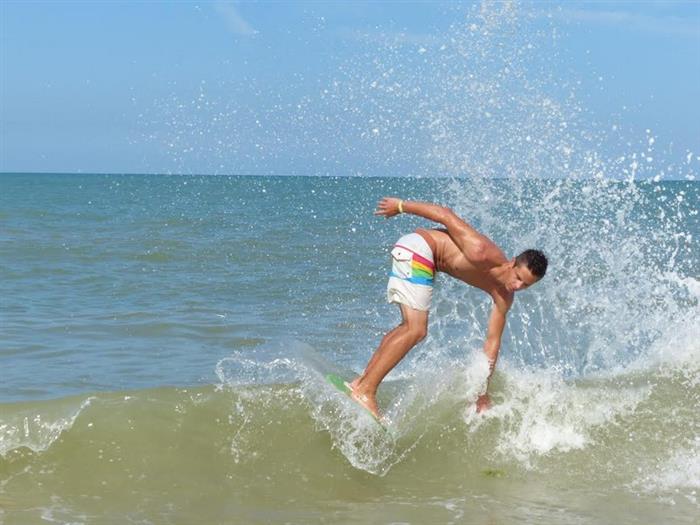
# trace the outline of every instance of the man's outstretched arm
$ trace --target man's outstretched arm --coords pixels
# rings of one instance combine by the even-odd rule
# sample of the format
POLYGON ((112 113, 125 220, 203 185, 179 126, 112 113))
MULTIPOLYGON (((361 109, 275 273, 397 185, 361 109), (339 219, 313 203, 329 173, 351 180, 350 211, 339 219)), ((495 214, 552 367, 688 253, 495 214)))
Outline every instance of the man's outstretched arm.
MULTIPOLYGON (((489 363, 489 375, 487 381, 487 388, 496 365, 501 344, 502 335, 505 327, 507 313, 512 303, 512 301, 495 301, 491 314, 489 318, 486 339, 484 343, 484 351, 489 363)), ((477 412, 481 412, 489 408, 491 403, 488 392, 484 392, 477 400, 476 404, 477 412)))
POLYGON ((385 197, 379 203, 375 215, 387 217, 392 217, 400 213, 410 213, 444 225, 450 236, 458 247, 465 255, 470 262, 477 264, 487 261, 491 254, 493 243, 464 221, 449 208, 430 203, 410 201, 389 197, 385 197))

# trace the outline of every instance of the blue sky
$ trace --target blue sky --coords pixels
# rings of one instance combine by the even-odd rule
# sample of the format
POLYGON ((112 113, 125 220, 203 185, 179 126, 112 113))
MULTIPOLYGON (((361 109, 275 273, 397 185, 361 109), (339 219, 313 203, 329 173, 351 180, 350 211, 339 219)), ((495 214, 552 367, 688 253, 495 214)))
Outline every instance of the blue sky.
MULTIPOLYGON (((672 161, 700 154, 700 2, 442 3, 438 2, 17 2, 0 3, 0 172, 208 173, 417 175, 474 169, 480 152, 518 151, 534 141, 570 143, 585 141, 602 155, 628 154, 652 138, 658 154, 672 161), (531 100, 554 102, 557 109, 545 115, 532 115, 531 100), (475 123, 485 114, 494 124, 475 123), (499 135, 504 126, 516 139, 499 135), (529 122, 511 128, 512 120, 529 122)), ((555 169, 540 163, 524 169, 555 169)))

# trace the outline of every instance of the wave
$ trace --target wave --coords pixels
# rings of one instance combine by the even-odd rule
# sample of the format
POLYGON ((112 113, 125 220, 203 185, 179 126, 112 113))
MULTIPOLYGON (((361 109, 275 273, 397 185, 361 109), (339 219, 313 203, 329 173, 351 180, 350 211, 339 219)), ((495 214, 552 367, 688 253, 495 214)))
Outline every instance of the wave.
POLYGON ((487 375, 487 362, 479 350, 466 359, 439 358, 417 375, 406 370, 381 385, 379 403, 390 422, 388 432, 324 380, 327 358, 301 342, 285 341, 278 346, 237 352, 217 363, 218 384, 188 388, 167 387, 0 405, 0 521, 78 523, 128 520, 141 523, 193 522, 240 523, 325 521, 330 515, 343 522, 410 521, 455 523, 487 506, 508 522, 534 517, 541 523, 561 523, 563 508, 573 521, 606 523, 611 515, 637 516, 638 520, 691 522, 698 509, 699 470, 696 408, 700 403, 700 351, 693 339, 679 337, 672 341, 674 359, 660 359, 586 378, 567 379, 555 369, 524 368, 507 362, 496 372, 490 390, 495 405, 483 415, 474 414, 473 405, 487 375))
MULTIPOLYGON (((519 369, 506 365, 496 375, 492 384, 494 407, 483 415, 475 414, 472 405, 482 385, 487 365, 479 352, 466 361, 444 361, 419 376, 390 381, 380 390, 380 404, 391 422, 389 433, 324 381, 313 349, 294 341, 283 348, 288 357, 265 360, 244 354, 233 355, 217 364, 220 385, 191 388, 170 388, 94 394, 55 400, 2 404, 0 420, 0 471, 7 476, 29 464, 44 465, 57 462, 65 468, 78 459, 85 470, 97 469, 107 457, 131 465, 132 475, 149 475, 171 460, 176 468, 186 468, 186 458, 204 455, 229 464, 235 477, 238 466, 274 477, 282 470, 303 470, 322 478, 326 472, 342 473, 347 465, 383 478, 409 462, 416 472, 434 471, 436 464, 457 465, 478 478, 487 470, 515 473, 561 471, 564 466, 573 473, 595 464, 596 478, 620 484, 652 486, 648 469, 640 481, 639 471, 663 465, 687 464, 689 476, 672 478, 690 491, 698 489, 695 461, 688 462, 697 446, 697 408, 700 401, 700 373, 685 360, 675 365, 666 363, 583 379, 566 380, 552 371, 519 369)), ((667 487, 671 478, 660 472, 658 487, 667 487)), ((697 365, 700 358, 697 346, 687 350, 697 365)))

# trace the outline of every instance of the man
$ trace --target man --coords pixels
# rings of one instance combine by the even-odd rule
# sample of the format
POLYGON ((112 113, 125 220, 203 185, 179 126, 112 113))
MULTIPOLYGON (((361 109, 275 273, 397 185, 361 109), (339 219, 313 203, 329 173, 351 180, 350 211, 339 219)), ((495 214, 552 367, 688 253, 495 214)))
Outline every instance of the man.
MULTIPOLYGON (((392 250, 392 267, 387 290, 387 300, 399 304, 403 322, 385 335, 363 373, 349 384, 353 398, 380 419, 376 398, 377 388, 383 379, 415 345, 427 335, 428 317, 435 271, 442 272, 484 291, 492 298, 493 307, 489 318, 484 350, 490 365, 489 380, 494 370, 508 311, 513 303, 515 292, 528 288, 544 277, 547 267, 547 259, 539 250, 528 250, 509 260, 493 241, 474 229, 449 209, 435 204, 408 201, 386 197, 379 202, 375 215, 387 218, 406 212, 442 224, 444 229, 420 229, 399 239, 392 250)), ((476 406, 478 413, 488 409, 491 403, 487 391, 477 399, 476 406)))

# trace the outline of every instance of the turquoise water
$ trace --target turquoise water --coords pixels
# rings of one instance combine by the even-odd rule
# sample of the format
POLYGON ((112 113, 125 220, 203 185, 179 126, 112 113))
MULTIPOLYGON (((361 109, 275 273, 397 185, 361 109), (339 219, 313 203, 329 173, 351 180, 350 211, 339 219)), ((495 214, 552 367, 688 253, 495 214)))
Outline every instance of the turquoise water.
MULTIPOLYGON (((384 304, 388 247, 403 234, 428 223, 408 216, 389 221, 372 216, 377 199, 388 193, 461 205, 445 179, 400 179, 67 175, 2 175, 3 236, 2 240, 4 359, 10 359, 0 391, 0 398, 10 401, 56 397, 91 391, 212 383, 215 379, 213 365, 232 351, 264 347, 268 343, 298 339, 331 354, 343 365, 359 368, 384 332, 396 322, 396 312, 384 304)), ((578 249, 598 250, 591 263, 567 261, 550 275, 561 298, 573 288, 592 297, 582 308, 593 316, 594 296, 607 286, 630 287, 627 265, 638 261, 623 261, 606 276, 596 276, 616 254, 615 239, 601 238, 598 226, 620 212, 615 204, 606 212, 593 203, 580 202, 582 182, 565 191, 562 183, 532 181, 518 198, 532 201, 530 212, 522 213, 507 200, 489 205, 496 216, 542 237, 531 245, 551 245, 548 251, 562 250, 562 259, 578 249), (546 237, 549 228, 539 203, 555 189, 574 214, 560 220, 561 235, 546 237), (561 286, 573 271, 590 283, 561 286), (598 245, 586 245, 586 229, 596 238, 598 245)), ((654 268, 663 271, 669 255, 680 250, 671 268, 680 278, 697 276, 698 245, 683 236, 697 231, 698 183, 692 182, 641 183, 632 197, 637 199, 621 235, 634 231, 634 248, 651 247, 639 275, 641 279, 654 268), (673 216, 681 210, 680 231, 668 232, 660 215, 673 216), (666 246, 653 241, 656 234, 666 246)), ((557 318, 578 313, 573 303, 564 308, 547 306, 549 318, 535 320, 540 337, 562 339, 576 327, 557 318)), ((601 358, 585 349, 556 353, 556 361, 578 376, 591 360, 601 358)), ((528 246, 501 223, 483 224, 510 254, 528 246)), ((519 364, 541 364, 542 358, 532 346, 514 344, 519 364)), ((463 291, 461 285, 449 294, 461 294, 459 302, 483 310, 483 296, 463 291)), ((437 302, 435 324, 449 316, 471 315, 437 302)), ((637 355, 639 349, 626 346, 611 350, 624 362, 637 355)), ((519 303, 535 303, 541 317, 543 294, 523 294, 519 303)), ((517 315, 510 322, 508 335, 519 338, 523 320, 517 315)), ((647 312, 654 305, 646 304, 646 323, 656 330, 665 320, 647 312)), ((628 191, 622 183, 604 190, 618 199, 628 191)), ((511 182, 499 181, 489 191, 509 194, 511 182)), ((466 203, 461 206, 474 208, 474 223, 481 227, 483 208, 466 203)), ((619 305, 598 305, 594 308, 619 311, 619 305)), ((481 338, 479 319, 469 327, 481 338)), ((437 286, 453 286, 449 279, 440 279, 437 286)), ((460 328, 458 320, 447 327, 450 331, 460 328)), ((669 293, 682 293, 663 283, 669 293)), ((578 332, 577 341, 590 335, 578 332)))
MULTIPOLYGON (((368 331, 377 335, 388 325, 379 300, 384 286, 386 246, 407 224, 385 226, 372 215, 374 201, 385 192, 400 192, 406 181, 297 178, 95 176, 91 175, 3 175, 1 196, 4 317, 4 357, 12 360, 0 388, 0 399, 19 400, 61 396, 95 390, 210 383, 215 379, 213 365, 233 350, 254 348, 277 338, 298 337, 316 346, 327 346, 347 362, 357 362, 359 347, 368 351, 373 342, 365 339, 368 331)), ((430 197, 434 182, 412 182, 412 191, 430 197)))
POLYGON ((636 182, 544 180, 402 179, 2 174, 0 178, 1 269, 0 515, 6 523, 111 523, 128 519, 145 523, 384 522, 502 522, 693 522, 697 514, 700 378, 698 338, 698 182, 689 181, 636 182), (379 402, 393 423, 391 433, 381 432, 320 377, 312 355, 318 354, 347 370, 360 371, 384 332, 398 321, 397 309, 384 301, 390 243, 426 221, 404 216, 387 221, 371 215, 377 200, 387 194, 448 203, 512 253, 528 245, 543 246, 552 261, 546 280, 519 296, 510 316, 492 392, 496 405, 482 418, 470 410, 484 377, 480 349, 489 307, 482 294, 439 275, 428 338, 387 378, 379 402))

